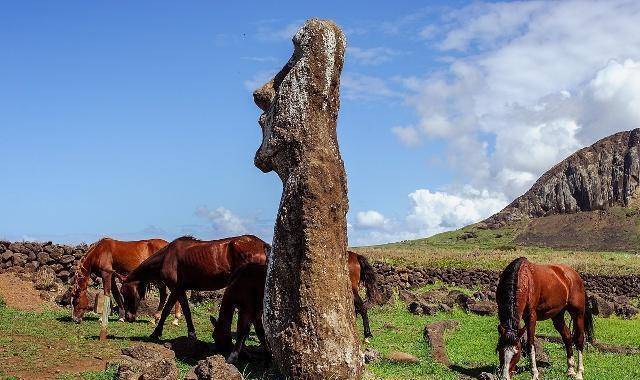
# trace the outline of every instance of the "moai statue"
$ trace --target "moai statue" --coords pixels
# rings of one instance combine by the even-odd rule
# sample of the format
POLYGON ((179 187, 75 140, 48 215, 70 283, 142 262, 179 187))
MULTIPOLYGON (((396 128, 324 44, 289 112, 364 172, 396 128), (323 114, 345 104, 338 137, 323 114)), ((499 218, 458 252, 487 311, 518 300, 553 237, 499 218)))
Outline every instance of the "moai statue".
POLYGON ((283 183, 283 191, 275 227, 272 251, 269 260, 264 302, 264 325, 268 342, 275 360, 284 374, 292 379, 359 379, 363 370, 358 336, 356 331, 352 294, 348 277, 347 256, 346 214, 348 209, 347 188, 344 166, 338 147, 336 128, 339 106, 339 85, 345 50, 345 38, 341 30, 332 21, 311 19, 293 36, 294 53, 281 71, 270 81, 254 92, 254 101, 264 112, 259 119, 263 134, 262 143, 255 156, 255 165, 264 172, 276 171, 283 183))

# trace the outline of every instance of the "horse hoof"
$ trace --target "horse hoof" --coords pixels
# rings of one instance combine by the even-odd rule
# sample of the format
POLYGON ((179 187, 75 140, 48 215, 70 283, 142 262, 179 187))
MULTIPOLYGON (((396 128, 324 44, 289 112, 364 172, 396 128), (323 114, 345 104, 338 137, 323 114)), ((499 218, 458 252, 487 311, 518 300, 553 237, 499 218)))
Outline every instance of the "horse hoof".
POLYGON ((575 378, 577 374, 573 368, 571 368, 567 370, 567 376, 573 378, 575 378))
POLYGON ((150 336, 150 339, 153 340, 159 340, 160 336, 160 334, 154 333, 153 332, 150 336))
POLYGON ((122 317, 121 316, 118 320, 118 322, 125 322, 125 319, 122 317))
POLYGON ((179 321, 178 319, 174 319, 172 323, 172 325, 177 326, 179 325, 179 321))
POLYGON ((364 338, 364 343, 366 344, 370 344, 370 340, 367 336, 367 338, 364 338))
POLYGON ((193 340, 197 340, 197 337, 195 332, 189 332, 188 334, 188 338, 193 340))

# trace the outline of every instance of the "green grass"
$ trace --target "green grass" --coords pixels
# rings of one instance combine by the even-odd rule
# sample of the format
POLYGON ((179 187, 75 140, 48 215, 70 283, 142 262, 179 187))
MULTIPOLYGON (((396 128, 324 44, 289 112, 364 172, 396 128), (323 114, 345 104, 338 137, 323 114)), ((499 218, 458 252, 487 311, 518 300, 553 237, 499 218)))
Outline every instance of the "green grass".
MULTIPOLYGON (((420 363, 413 365, 400 365, 383 360, 367 366, 367 370, 377 379, 457 379, 461 373, 475 373, 481 370, 491 372, 495 370, 497 359, 495 352, 497 319, 466 314, 458 308, 449 313, 439 313, 434 316, 415 316, 406 311, 405 304, 397 303, 370 310, 370 317, 374 336, 370 346, 384 354, 394 350, 407 352, 420 358, 420 363), (423 337, 423 329, 427 323, 444 319, 454 319, 460 322, 460 328, 445 335, 448 355, 456 367, 452 370, 434 361, 423 337)), ((94 316, 79 326, 68 320, 68 311, 59 309, 39 313, 18 311, 5 307, 0 307, 0 379, 10 379, 9 374, 43 370, 89 358, 97 355, 105 359, 115 357, 121 348, 145 339, 152 330, 152 326, 146 323, 119 323, 114 321, 109 325, 111 338, 106 342, 97 341, 99 325, 94 316)), ((640 355, 620 355, 601 353, 591 347, 585 356, 586 376, 593 379, 640 379, 640 355)), ((640 319, 626 320, 612 319, 596 319, 596 336, 601 343, 622 344, 640 348, 640 319)), ((566 357, 562 345, 545 342, 544 347, 551 357, 552 367, 542 368, 544 379, 564 379, 566 357)), ((211 341, 211 328, 208 318, 212 305, 201 305, 193 308, 194 320, 199 338, 207 343, 211 341)), ((107 380, 113 378, 114 368, 107 371, 93 371, 81 373, 59 373, 59 379, 107 380)), ((253 367, 246 364, 238 368, 251 379, 272 379, 259 367, 253 367)), ((169 339, 185 335, 185 326, 183 321, 179 327, 166 324, 164 338, 169 339)), ((557 335, 551 324, 547 321, 538 324, 538 334, 557 335)), ((178 360, 178 366, 183 376, 196 361, 185 358, 178 360)), ((524 358, 520 363, 520 371, 528 371, 528 361, 524 358)), ((530 379, 529 373, 521 373, 515 379, 530 379)), ((250 344, 258 344, 253 336, 250 344)), ((430 288, 441 286, 437 283, 430 288)))
POLYGON ((513 259, 524 256, 535 263, 560 263, 568 265, 583 273, 602 274, 633 274, 640 273, 640 255, 629 252, 600 252, 517 246, 513 241, 521 227, 517 226, 493 230, 480 229, 472 225, 456 231, 445 232, 428 238, 374 246, 353 248, 358 252, 365 255, 373 261, 381 261, 396 266, 418 265, 440 268, 464 268, 502 270, 513 259), (458 238, 467 232, 472 232, 477 236, 464 240, 458 238))

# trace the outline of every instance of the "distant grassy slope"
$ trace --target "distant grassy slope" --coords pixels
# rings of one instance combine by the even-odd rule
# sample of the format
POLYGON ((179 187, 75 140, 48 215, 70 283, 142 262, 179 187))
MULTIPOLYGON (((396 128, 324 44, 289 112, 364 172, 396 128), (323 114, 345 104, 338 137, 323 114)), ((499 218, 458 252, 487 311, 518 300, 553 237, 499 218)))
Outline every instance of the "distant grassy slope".
MULTIPOLYGON (((616 208, 605 212, 583 213, 564 216, 567 222, 577 219, 583 221, 583 224, 572 224, 580 232, 557 231, 554 236, 566 242, 573 242, 576 248, 567 247, 559 248, 537 245, 528 245, 522 242, 522 236, 540 236, 541 227, 550 222, 558 223, 557 216, 534 220, 538 224, 532 229, 532 221, 528 220, 509 226, 496 229, 484 229, 477 225, 471 225, 458 230, 439 234, 428 238, 368 247, 361 247, 354 249, 374 259, 397 265, 421 265, 437 267, 459 267, 468 268, 501 269, 513 259, 524 256, 535 262, 545 263, 550 262, 567 264, 583 272, 599 274, 625 274, 640 273, 640 256, 633 247, 640 247, 638 227, 640 223, 637 211, 620 208, 616 208), (612 240, 604 240, 603 233, 611 218, 624 221, 625 226, 633 225, 633 227, 618 228, 615 242, 625 241, 628 249, 617 249, 618 245, 610 243, 612 249, 592 250, 583 246, 592 246, 599 241, 607 242, 612 240), (579 229, 583 226, 585 230, 579 229)), ((549 234, 554 233, 550 228, 544 228, 549 234)), ((610 232, 607 236, 614 236, 610 232)))

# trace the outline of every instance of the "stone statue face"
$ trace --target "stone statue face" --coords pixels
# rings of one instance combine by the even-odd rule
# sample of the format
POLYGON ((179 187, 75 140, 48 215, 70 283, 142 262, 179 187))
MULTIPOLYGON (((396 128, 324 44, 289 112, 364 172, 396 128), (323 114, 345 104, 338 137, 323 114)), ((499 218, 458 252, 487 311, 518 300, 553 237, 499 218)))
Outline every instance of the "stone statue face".
POLYGON ((272 161, 273 157, 278 151, 277 145, 272 136, 273 126, 273 116, 271 111, 270 113, 271 105, 275 96, 275 91, 273 87, 274 80, 272 79, 254 92, 254 102, 263 112, 259 117, 258 122, 262 130, 262 142, 255 155, 254 162, 256 166, 262 171, 266 173, 274 170, 272 161))

